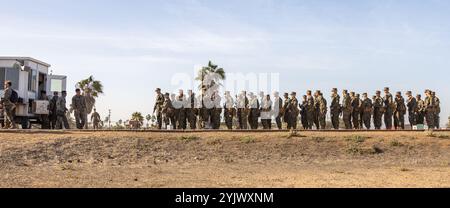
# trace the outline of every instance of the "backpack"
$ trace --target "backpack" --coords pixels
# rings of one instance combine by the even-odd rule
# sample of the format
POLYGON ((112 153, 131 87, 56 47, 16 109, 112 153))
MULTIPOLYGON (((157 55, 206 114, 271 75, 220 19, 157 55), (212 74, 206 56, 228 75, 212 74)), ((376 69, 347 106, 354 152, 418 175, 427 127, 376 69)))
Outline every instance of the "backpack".
POLYGON ((12 90, 11 97, 10 96, 10 101, 13 103, 17 103, 19 99, 17 92, 14 90, 12 90))

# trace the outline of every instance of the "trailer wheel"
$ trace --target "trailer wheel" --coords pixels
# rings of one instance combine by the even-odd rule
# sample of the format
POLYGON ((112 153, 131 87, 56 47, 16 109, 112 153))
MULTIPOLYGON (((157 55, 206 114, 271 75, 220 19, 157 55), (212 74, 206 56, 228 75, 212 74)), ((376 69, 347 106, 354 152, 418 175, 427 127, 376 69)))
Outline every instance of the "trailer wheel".
POLYGON ((23 117, 21 120, 21 125, 22 129, 31 129, 31 123, 27 117, 23 117))

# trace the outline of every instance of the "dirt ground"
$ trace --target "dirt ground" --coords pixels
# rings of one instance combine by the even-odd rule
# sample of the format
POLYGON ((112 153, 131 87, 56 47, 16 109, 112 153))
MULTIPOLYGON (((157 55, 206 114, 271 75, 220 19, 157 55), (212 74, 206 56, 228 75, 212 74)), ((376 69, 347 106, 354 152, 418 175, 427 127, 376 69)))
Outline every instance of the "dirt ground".
POLYGON ((185 133, 111 132, 60 132, 10 133, 2 132, 0 136, 0 187, 171 187, 175 188, 208 187, 244 187, 248 188, 271 187, 450 187, 450 132, 436 132, 432 134, 420 132, 300 132, 296 136, 285 132, 263 133, 231 133, 227 132, 185 133))

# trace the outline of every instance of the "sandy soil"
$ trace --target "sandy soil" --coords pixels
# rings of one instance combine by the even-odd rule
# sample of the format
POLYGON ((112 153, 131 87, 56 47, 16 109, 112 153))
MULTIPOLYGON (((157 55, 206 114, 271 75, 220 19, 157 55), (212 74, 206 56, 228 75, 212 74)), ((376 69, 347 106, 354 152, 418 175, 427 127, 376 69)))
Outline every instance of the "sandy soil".
POLYGON ((296 135, 289 137, 289 133, 162 133, 126 132, 43 132, 39 133, 0 133, 0 187, 173 187, 177 188, 190 187, 372 187, 450 187, 450 132, 435 132, 432 136, 426 133, 402 132, 359 132, 355 133, 343 132, 300 132, 296 135))

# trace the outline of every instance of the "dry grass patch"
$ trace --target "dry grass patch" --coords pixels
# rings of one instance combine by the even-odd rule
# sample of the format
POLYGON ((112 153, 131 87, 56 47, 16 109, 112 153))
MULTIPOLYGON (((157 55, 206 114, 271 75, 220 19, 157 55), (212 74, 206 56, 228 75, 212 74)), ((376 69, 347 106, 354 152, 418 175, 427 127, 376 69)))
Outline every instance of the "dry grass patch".
POLYGON ((390 142, 390 146, 395 147, 400 147, 405 146, 405 145, 397 140, 394 140, 390 142))
POLYGON ((290 131, 287 137, 289 139, 294 138, 307 137, 302 135, 301 135, 297 132, 299 131, 292 130, 294 131, 290 131))
POLYGON ((367 139, 371 138, 369 137, 358 135, 350 135, 352 136, 347 136, 345 137, 346 141, 350 142, 359 143, 364 143, 366 140, 367 139))
POLYGON ((201 139, 197 136, 190 135, 192 136, 181 136, 179 139, 180 141, 187 142, 195 141, 201 139))
POLYGON ((383 151, 380 147, 375 146, 375 145, 370 148, 364 147, 358 144, 353 144, 349 146, 346 151, 348 154, 355 155, 367 155, 380 154, 384 153, 384 149, 383 151))

